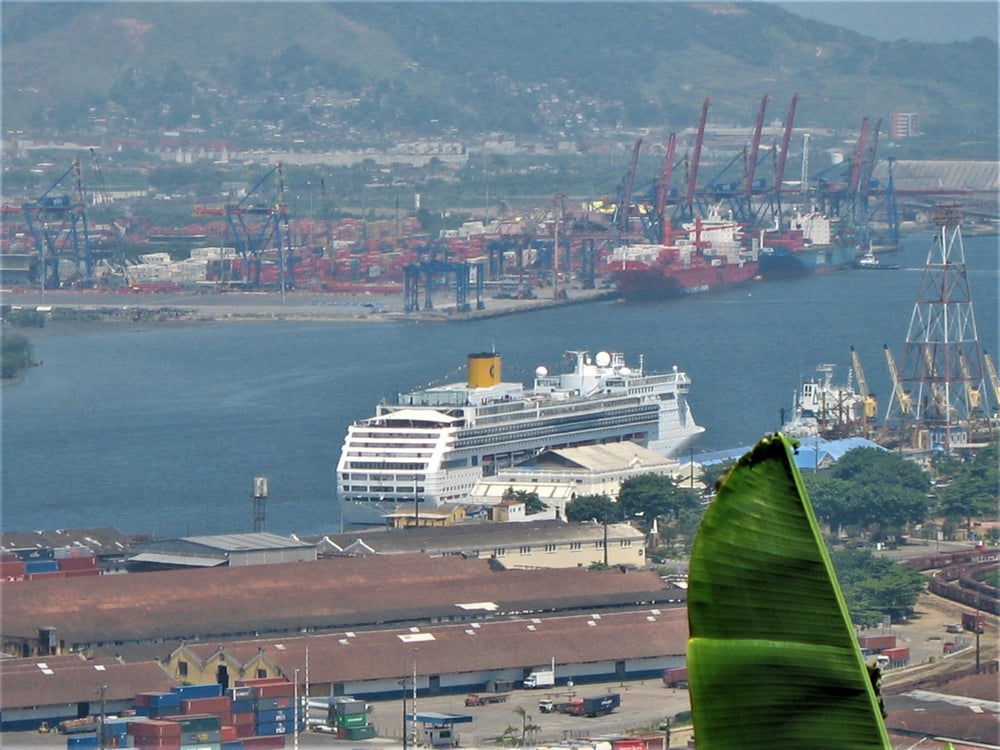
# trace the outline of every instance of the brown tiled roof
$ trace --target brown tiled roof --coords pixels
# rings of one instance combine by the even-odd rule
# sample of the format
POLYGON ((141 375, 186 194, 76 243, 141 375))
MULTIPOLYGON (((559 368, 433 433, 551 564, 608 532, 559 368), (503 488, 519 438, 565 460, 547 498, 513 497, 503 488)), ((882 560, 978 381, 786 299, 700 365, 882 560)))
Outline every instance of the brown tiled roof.
POLYGON ((995 747, 1000 743, 1000 732, 997 714, 990 711, 975 711, 963 706, 940 706, 936 705, 920 710, 891 712, 886 719, 886 726, 891 731, 908 735, 946 738, 995 747))
POLYGON ((101 697, 101 687, 105 687, 104 698, 109 701, 132 700, 137 693, 145 691, 167 691, 178 683, 155 661, 125 664, 110 659, 90 661, 75 657, 62 656, 33 659, 0 659, 0 710, 33 706, 65 705, 85 701, 98 702, 101 697))
POLYGON ((434 559, 416 554, 359 558, 336 558, 311 562, 201 570, 187 570, 65 579, 48 579, 0 584, 3 606, 2 635, 33 638, 41 627, 55 627, 57 638, 68 645, 163 639, 231 639, 250 635, 314 629, 341 629, 455 617, 463 613, 460 603, 494 602, 498 613, 527 613, 627 607, 642 604, 663 606, 680 595, 651 572, 589 571, 583 568, 524 571, 492 571, 487 560, 468 560, 455 556, 434 559))
MULTIPOLYGON (((297 669, 306 671, 306 649, 311 683, 326 683, 382 679, 401 675, 404 660, 411 665, 413 648, 417 648, 418 669, 424 674, 449 674, 542 666, 554 659, 557 665, 640 659, 684 655, 688 634, 685 609, 647 609, 633 612, 487 621, 481 623, 357 632, 231 642, 221 645, 227 654, 240 664, 247 664, 261 651, 289 676, 297 669)), ((186 644, 185 649, 203 662, 220 651, 218 643, 186 644)))

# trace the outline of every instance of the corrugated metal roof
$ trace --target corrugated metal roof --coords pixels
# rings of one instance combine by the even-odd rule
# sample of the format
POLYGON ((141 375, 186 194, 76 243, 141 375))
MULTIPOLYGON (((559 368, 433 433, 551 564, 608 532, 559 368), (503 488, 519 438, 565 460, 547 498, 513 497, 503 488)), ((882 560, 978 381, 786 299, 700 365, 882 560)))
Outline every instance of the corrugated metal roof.
MULTIPOLYGON (((555 660, 557 666, 602 661, 613 653, 616 661, 684 655, 688 635, 686 607, 646 607, 624 612, 592 613, 569 615, 525 616, 515 619, 494 619, 471 623, 436 625, 402 629, 363 630, 317 635, 233 641, 220 646, 236 663, 247 664, 261 653, 288 671, 305 664, 305 650, 309 650, 310 678, 313 683, 377 680, 396 676, 399 666, 386 654, 402 653, 406 647, 399 636, 424 635, 419 646, 423 673, 446 674, 537 666, 555 660)), ((184 644, 183 649, 204 662, 218 653, 220 645, 204 642, 184 644)))
POLYGON ((658 467, 676 464, 675 460, 664 457, 633 442, 620 442, 554 449, 543 452, 533 460, 519 465, 516 470, 529 470, 533 467, 545 468, 548 457, 558 456, 579 467, 594 472, 608 472, 628 469, 638 464, 643 466, 658 467))
MULTIPOLYGON (((249 633, 363 627, 376 623, 417 622, 456 615, 455 602, 491 600, 505 612, 555 612, 587 607, 617 607, 668 600, 668 589, 654 572, 589 571, 584 568, 492 571, 487 559, 464 559, 455 555, 435 558, 415 554, 329 559, 309 562, 26 581, 4 585, 2 634, 17 637, 36 637, 39 624, 54 627, 58 638, 70 645, 135 641, 150 644, 163 640, 199 637, 221 640, 244 637, 249 633)), ((532 524, 517 524, 519 530, 532 524)))
POLYGON ((220 558, 201 557, 190 555, 156 553, 152 552, 142 552, 127 559, 131 563, 143 563, 178 566, 197 567, 214 567, 225 565, 227 560, 220 558))
POLYGON ((147 691, 167 691, 178 683, 155 661, 128 664, 112 660, 92 662, 80 659, 70 662, 55 663, 56 656, 25 660, 0 660, 0 682, 5 687, 0 693, 0 710, 38 706, 59 706, 85 701, 98 702, 102 693, 106 701, 132 700, 137 693, 147 691), (47 664, 48 668, 40 668, 38 664, 47 664), (24 668, 24 662, 30 663, 30 668, 24 668))
MULTIPOLYGON (((894 187, 898 190, 967 190, 979 192, 1000 191, 1000 162, 994 161, 914 160, 895 160, 893 170, 894 187)), ((873 178, 885 183, 888 176, 888 162, 883 160, 878 163, 873 171, 873 178)))
POLYGON ((253 533, 195 536, 183 538, 187 541, 225 551, 248 551, 274 549, 305 548, 313 545, 284 536, 263 532, 253 533))

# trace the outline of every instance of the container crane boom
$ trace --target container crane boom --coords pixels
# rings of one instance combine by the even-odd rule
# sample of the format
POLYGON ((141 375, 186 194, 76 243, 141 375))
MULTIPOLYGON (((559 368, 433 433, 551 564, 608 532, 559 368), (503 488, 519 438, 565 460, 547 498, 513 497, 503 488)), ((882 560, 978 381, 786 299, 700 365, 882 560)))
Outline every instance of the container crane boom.
POLYGON ((792 97, 790 106, 787 114, 776 168, 774 190, 776 194, 780 195, 792 132, 795 113, 796 108, 799 97, 799 93, 794 93, 792 97))
POLYGON ((966 394, 968 405, 970 412, 979 408, 981 401, 981 393, 978 387, 974 385, 967 361, 963 352, 959 350, 958 357, 960 366, 965 384, 966 394))
POLYGON ((627 231, 630 208, 635 177, 642 140, 640 137, 634 144, 629 170, 626 176, 622 198, 618 207, 617 226, 622 231, 627 231))
POLYGON ((712 102, 710 98, 705 98, 701 111, 694 149, 691 159, 689 176, 685 201, 685 206, 690 210, 693 206, 696 190, 698 169, 703 142, 708 110, 712 102))
POLYGON ((745 196, 747 200, 751 199, 762 130, 766 107, 769 98, 766 93, 761 100, 756 122, 747 168, 745 190, 745 196))
POLYGON ((912 399, 910 394, 904 391, 898 373, 896 366, 889 347, 885 344, 884 349, 891 380, 893 385, 894 395, 899 403, 900 411, 905 414, 909 414, 912 408, 912 399))
POLYGON ((669 194, 676 149, 676 133, 671 133, 668 138, 667 151, 659 177, 658 181, 655 206, 655 217, 662 218, 665 212, 666 205, 669 194))
POLYGON ((858 191, 861 175, 869 124, 869 119, 866 115, 863 119, 858 139, 856 149, 852 161, 848 188, 850 193, 854 194, 858 191))

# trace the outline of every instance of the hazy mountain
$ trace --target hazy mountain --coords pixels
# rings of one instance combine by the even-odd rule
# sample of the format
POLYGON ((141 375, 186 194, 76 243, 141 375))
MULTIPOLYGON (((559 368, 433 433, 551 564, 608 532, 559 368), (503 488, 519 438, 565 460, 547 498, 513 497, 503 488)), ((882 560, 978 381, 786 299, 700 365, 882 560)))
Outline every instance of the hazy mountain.
POLYGON ((886 117, 893 111, 918 112, 929 139, 995 142, 998 125, 997 44, 984 38, 962 43, 883 42, 761 3, 540 2, 466 3, 233 3, 211 2, 62 3, 4 2, 1 6, 4 126, 66 134, 88 130, 95 121, 115 133, 197 126, 222 138, 300 135, 327 139, 405 133, 422 134, 499 131, 580 137, 600 128, 650 126, 681 128, 694 125, 704 97, 713 98, 712 122, 749 123, 762 93, 773 97, 768 119, 782 119, 792 92, 802 93, 796 124, 856 128, 863 116, 886 117))

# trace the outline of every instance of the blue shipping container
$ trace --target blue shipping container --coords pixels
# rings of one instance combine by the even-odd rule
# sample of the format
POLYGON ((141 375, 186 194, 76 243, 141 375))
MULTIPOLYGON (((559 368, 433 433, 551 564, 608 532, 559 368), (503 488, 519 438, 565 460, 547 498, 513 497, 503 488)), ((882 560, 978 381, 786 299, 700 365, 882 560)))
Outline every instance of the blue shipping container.
POLYGON ((28 574, 55 572, 59 571, 59 563, 55 560, 45 559, 43 560, 29 560, 25 562, 25 572, 28 574))
POLYGON ((273 709, 271 710, 259 710, 257 714, 257 723, 261 724, 290 721, 294 720, 294 713, 293 709, 273 709))
POLYGON ((67 748, 74 750, 97 750, 99 747, 98 739, 96 734, 86 734, 67 737, 67 748))
POLYGON ((149 697, 150 708, 175 708, 179 709, 181 704, 181 698, 179 694, 171 692, 167 693, 152 694, 149 697))
POLYGON ((257 725, 257 734, 261 736, 267 736, 293 734, 293 722, 289 721, 285 722, 270 722, 257 725))
POLYGON ((180 695, 182 700, 218 697, 222 696, 222 686, 217 683, 206 683, 202 684, 173 686, 170 691, 180 695))
POLYGON ((252 713, 256 711, 256 702, 252 699, 242 699, 238 700, 233 700, 232 705, 232 711, 234 714, 239 713, 252 713))
POLYGON ((244 742, 240 740, 234 741, 226 741, 221 744, 221 750, 245 750, 245 746, 244 742))

